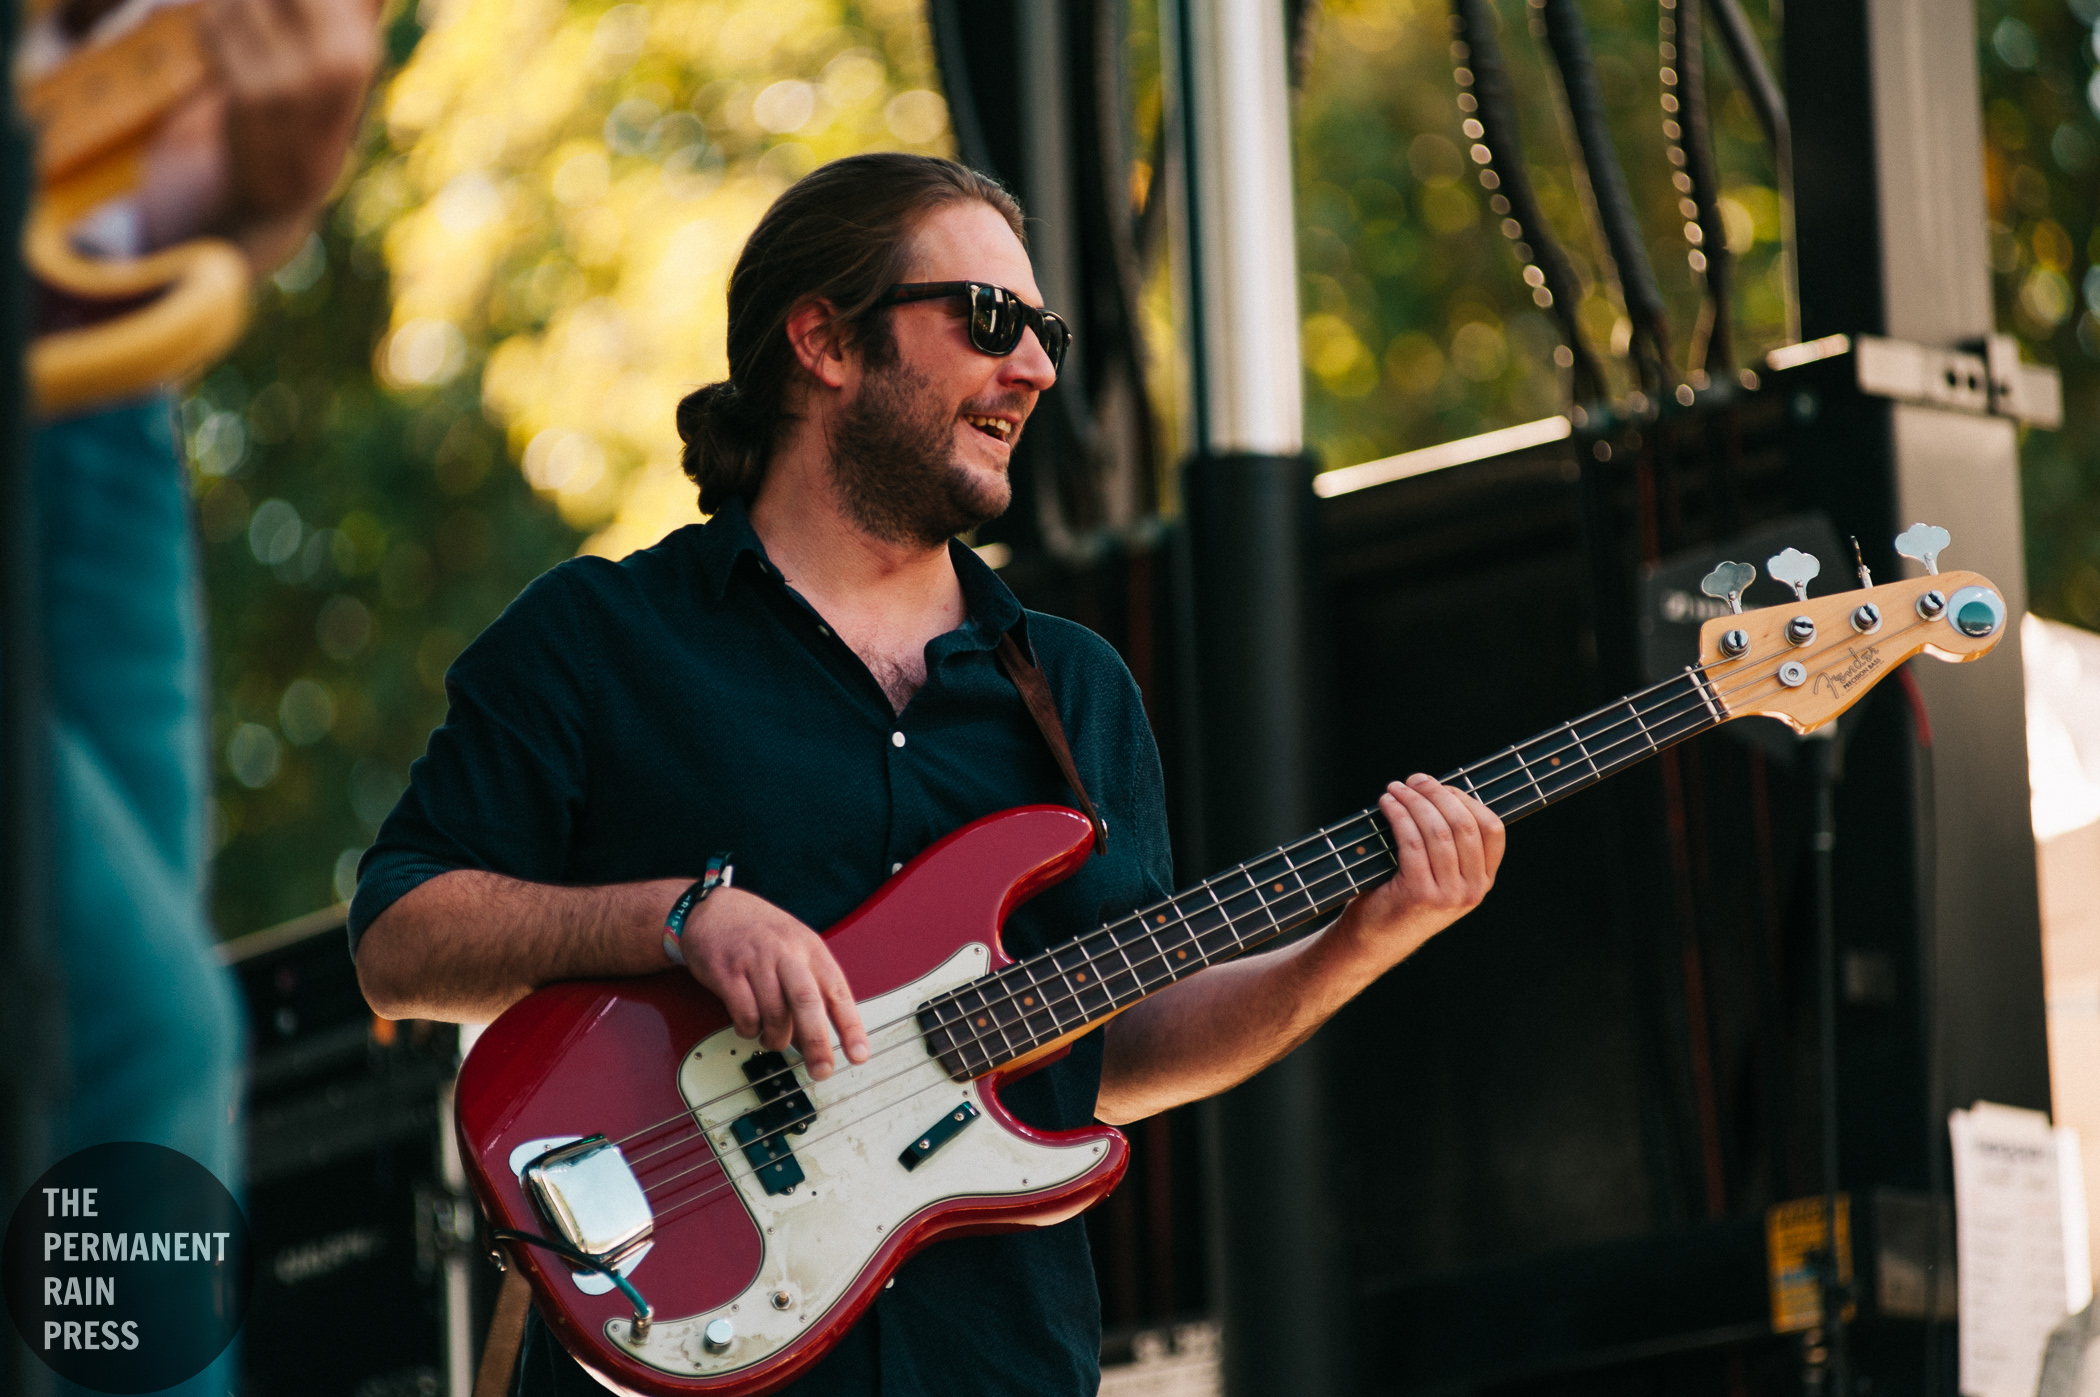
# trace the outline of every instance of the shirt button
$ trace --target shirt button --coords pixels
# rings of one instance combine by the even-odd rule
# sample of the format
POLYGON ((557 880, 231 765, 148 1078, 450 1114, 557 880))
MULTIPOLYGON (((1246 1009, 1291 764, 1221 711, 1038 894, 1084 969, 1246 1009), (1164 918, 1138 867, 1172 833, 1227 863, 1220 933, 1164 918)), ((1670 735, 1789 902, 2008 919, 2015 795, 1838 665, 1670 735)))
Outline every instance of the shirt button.
POLYGON ((900 731, 893 731, 891 735, 891 741, 893 746, 901 749, 906 745, 906 736, 900 731))
POLYGON ((893 862, 891 869, 892 874, 900 872, 904 864, 901 862, 893 862))

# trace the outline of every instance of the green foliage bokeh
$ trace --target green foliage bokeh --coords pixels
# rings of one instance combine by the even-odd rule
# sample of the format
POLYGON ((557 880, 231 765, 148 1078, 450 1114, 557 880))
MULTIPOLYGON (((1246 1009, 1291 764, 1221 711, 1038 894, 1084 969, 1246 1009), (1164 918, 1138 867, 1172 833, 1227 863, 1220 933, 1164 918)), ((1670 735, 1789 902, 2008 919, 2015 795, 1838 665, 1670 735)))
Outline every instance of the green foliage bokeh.
MULTIPOLYGON (((389 285, 375 235, 357 238, 334 216, 261 293, 255 325, 232 358, 208 375, 182 405, 197 495, 212 644, 215 869, 214 914, 222 935, 236 935, 336 902, 351 885, 349 871, 444 713, 443 669, 534 575, 573 552, 579 537, 511 466, 501 431, 485 422, 472 378, 410 397, 387 392, 374 381, 371 356, 390 319, 389 285)), ((413 40, 413 28, 395 27, 397 48, 413 40)))

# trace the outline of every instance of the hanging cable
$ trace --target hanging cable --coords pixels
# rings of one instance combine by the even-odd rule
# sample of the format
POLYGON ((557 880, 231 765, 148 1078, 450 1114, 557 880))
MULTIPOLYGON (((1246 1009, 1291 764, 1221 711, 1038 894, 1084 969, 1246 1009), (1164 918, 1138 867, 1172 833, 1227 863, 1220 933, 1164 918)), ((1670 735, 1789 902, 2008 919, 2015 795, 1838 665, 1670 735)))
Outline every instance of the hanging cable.
POLYGON ((1489 0, 1454 0, 1452 52, 1464 132, 1474 143, 1471 148, 1479 179, 1520 263, 1535 304, 1551 312, 1562 331, 1573 404, 1586 408, 1604 400, 1605 386, 1601 368, 1579 323, 1580 280, 1541 212, 1523 159, 1521 136, 1496 35, 1494 14, 1489 0))
POLYGON ((976 104, 958 0, 929 0, 926 13, 933 44, 935 64, 946 99, 960 162, 997 180, 1001 175, 994 165, 976 104))
POLYGON ((1559 71, 1568 115, 1593 194, 1596 211, 1632 327, 1631 353, 1644 388, 1653 396, 1666 390, 1670 373, 1667 316, 1629 196, 1624 174, 1614 147, 1595 74, 1595 66, 1577 0, 1529 0, 1542 21, 1547 42, 1559 71))
POLYGON ((1798 295, 1793 281, 1794 245, 1791 131, 1784 100, 1773 77, 1760 44, 1736 0, 1705 0, 1708 17, 1713 20, 1717 38, 1729 57, 1743 91, 1771 147, 1781 219, 1781 247, 1787 340, 1796 343, 1801 335, 1798 295))
MULTIPOLYGON (((1667 157, 1673 167, 1690 267, 1704 279, 1705 300, 1688 349, 1687 368, 1696 383, 1704 375, 1732 373, 1734 366, 1730 281, 1732 260, 1718 203, 1719 181, 1712 141, 1705 76, 1703 30, 1699 0, 1679 6, 1678 0, 1659 0, 1658 50, 1667 157)), ((1679 401, 1689 402, 1689 390, 1679 389, 1679 401)))

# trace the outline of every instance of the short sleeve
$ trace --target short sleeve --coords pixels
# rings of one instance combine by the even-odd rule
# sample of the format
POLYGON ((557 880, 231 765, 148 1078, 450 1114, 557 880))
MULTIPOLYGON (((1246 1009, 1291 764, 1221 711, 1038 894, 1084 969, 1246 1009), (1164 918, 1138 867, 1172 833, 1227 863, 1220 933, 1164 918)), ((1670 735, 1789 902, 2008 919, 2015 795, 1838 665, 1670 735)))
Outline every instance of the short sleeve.
POLYGON ((458 658, 445 678, 449 712, 410 771, 409 785, 362 859, 348 923, 352 955, 365 929, 401 896, 439 874, 466 867, 536 882, 560 882, 586 788, 586 712, 593 628, 585 618, 591 609, 575 563, 570 562, 536 579, 458 658))

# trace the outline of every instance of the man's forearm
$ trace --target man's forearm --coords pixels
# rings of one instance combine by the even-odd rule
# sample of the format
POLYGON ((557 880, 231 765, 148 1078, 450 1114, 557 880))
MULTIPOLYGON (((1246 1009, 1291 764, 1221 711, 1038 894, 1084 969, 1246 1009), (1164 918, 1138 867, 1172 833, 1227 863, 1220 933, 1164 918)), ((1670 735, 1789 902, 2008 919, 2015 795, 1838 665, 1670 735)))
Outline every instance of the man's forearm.
POLYGON ((420 1018, 459 1022, 486 1022, 536 988, 563 979, 642 974, 666 968, 660 937, 664 917, 687 883, 673 880, 579 888, 535 884, 475 870, 454 870, 424 882, 395 902, 366 930, 355 957, 361 986, 374 1011, 391 1018, 420 1018))
POLYGON ((1290 1052, 1387 967, 1381 958, 1364 954, 1331 929, 1294 946, 1208 969, 1138 1004, 1107 1026, 1103 1075, 1095 1112, 1102 1121, 1120 1125, 1231 1088, 1290 1052))

